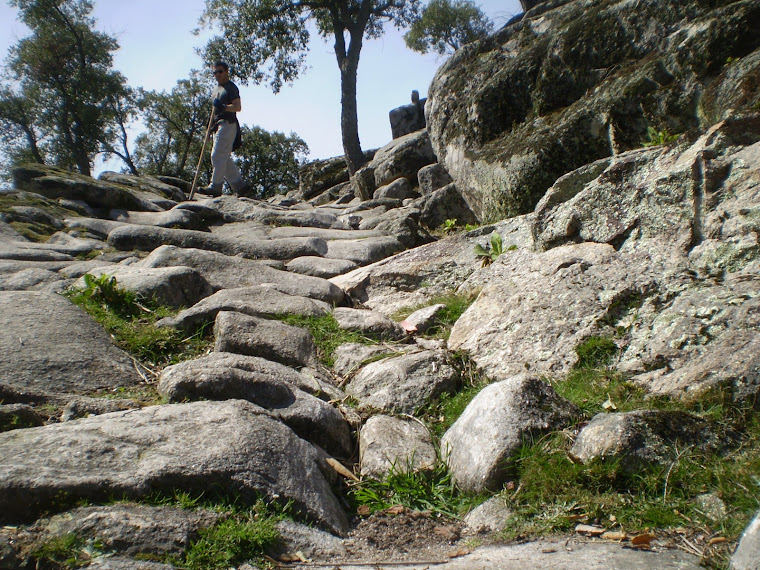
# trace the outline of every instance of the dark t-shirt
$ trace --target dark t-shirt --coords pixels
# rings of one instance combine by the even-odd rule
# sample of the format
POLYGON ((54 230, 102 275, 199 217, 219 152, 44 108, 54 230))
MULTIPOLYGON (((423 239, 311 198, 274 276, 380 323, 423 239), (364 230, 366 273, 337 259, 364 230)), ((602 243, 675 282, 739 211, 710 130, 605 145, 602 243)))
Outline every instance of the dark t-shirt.
MULTIPOLYGON (((220 99, 225 105, 229 105, 236 99, 240 98, 239 90, 233 82, 229 81, 221 85, 219 85, 212 91, 212 100, 220 99)), ((216 119, 219 120, 223 119, 230 122, 234 122, 236 119, 236 113, 231 111, 226 111, 216 115, 216 119)))

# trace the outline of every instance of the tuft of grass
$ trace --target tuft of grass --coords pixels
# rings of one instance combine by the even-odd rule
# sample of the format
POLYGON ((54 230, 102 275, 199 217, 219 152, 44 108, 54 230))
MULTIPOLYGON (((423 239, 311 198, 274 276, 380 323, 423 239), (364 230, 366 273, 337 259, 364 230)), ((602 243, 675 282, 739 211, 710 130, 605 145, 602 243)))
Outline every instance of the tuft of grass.
POLYGON ((64 536, 50 539, 37 546, 30 556, 35 562, 37 568, 61 569, 74 569, 88 566, 93 559, 102 555, 103 546, 101 542, 90 540, 85 541, 72 532, 64 536))
POLYGON ((605 337, 591 336, 578 345, 575 350, 578 358, 575 368, 591 368, 607 366, 618 353, 620 349, 611 338, 605 337))
POLYGON ((159 305, 151 300, 141 300, 132 292, 120 288, 113 277, 101 276, 97 278, 86 274, 85 279, 86 287, 68 290, 65 294, 73 303, 83 309, 107 330, 114 340, 116 345, 128 352, 148 367, 160 367, 196 357, 208 351, 212 344, 209 327, 201 327, 194 334, 187 336, 183 333, 174 329, 154 326, 156 322, 162 318, 176 314, 176 310, 159 305))
POLYGON ((240 565, 244 562, 264 563, 263 555, 266 549, 276 544, 281 536, 275 525, 282 517, 272 511, 266 503, 259 501, 251 509, 235 511, 230 517, 222 520, 210 528, 202 530, 198 539, 192 543, 181 566, 190 570, 223 570, 240 565))
POLYGON ((290 325, 307 329, 313 336, 317 350, 318 359, 327 367, 332 367, 334 363, 334 353, 338 346, 347 343, 378 344, 379 340, 367 337, 357 332, 341 329, 333 315, 308 316, 283 314, 274 316, 276 319, 290 325))
POLYGON ((427 469, 414 469, 412 458, 404 465, 393 464, 387 476, 381 480, 367 478, 351 485, 348 492, 349 498, 355 508, 362 506, 368 507, 369 514, 399 505, 412 510, 426 511, 452 518, 458 518, 475 504, 482 502, 483 497, 468 495, 459 491, 445 463, 439 458, 435 465, 427 469))

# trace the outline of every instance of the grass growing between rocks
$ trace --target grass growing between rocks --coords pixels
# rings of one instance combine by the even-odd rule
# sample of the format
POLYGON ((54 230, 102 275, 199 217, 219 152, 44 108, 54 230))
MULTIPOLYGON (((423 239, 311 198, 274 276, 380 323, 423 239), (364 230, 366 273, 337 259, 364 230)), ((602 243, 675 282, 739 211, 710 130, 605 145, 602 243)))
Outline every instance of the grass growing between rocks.
POLYGON ((394 464, 386 477, 382 480, 366 479, 352 485, 348 493, 350 501, 358 513, 367 515, 396 506, 418 511, 424 511, 452 518, 456 518, 465 513, 474 505, 482 501, 481 497, 466 494, 459 491, 445 463, 440 458, 432 468, 424 469, 415 469, 411 460, 404 466, 394 464))
POLYGON ((157 304, 150 300, 138 299, 135 293, 120 288, 113 277, 101 276, 96 278, 86 274, 84 288, 71 289, 65 294, 73 303, 84 310, 107 330, 114 340, 115 344, 133 356, 149 369, 159 368, 196 357, 208 351, 212 344, 206 327, 200 328, 195 334, 189 335, 168 327, 156 327, 155 323, 162 318, 176 314, 176 310, 157 304))
POLYGON ((572 444, 572 434, 560 432, 524 445, 515 462, 515 482, 502 493, 514 513, 505 523, 502 538, 511 540, 550 534, 572 532, 578 523, 594 525, 631 535, 651 531, 662 541, 678 544, 685 538, 695 545, 694 550, 712 567, 723 567, 727 562, 730 542, 736 539, 760 506, 760 479, 760 423, 755 419, 747 428, 745 442, 742 447, 724 456, 687 449, 679 450, 676 460, 633 473, 624 471, 618 462, 597 461, 581 466, 569 460, 568 453, 572 444), (726 516, 716 521, 697 501, 697 497, 708 493, 720 498, 726 505, 726 516))
POLYGON ((54 538, 40 545, 29 555, 35 562, 37 568, 54 570, 74 569, 88 566, 96 558, 103 555, 103 545, 100 541, 86 540, 79 537, 73 532, 62 537, 54 538))
POLYGON ((603 367, 618 353, 613 344, 602 339, 594 339, 579 346, 579 364, 565 379, 550 381, 558 394, 579 406, 581 413, 577 426, 525 443, 514 460, 514 479, 501 493, 513 514, 505 523, 501 538, 508 540, 572 532, 577 524, 596 525, 610 531, 626 533, 629 537, 644 532, 653 532, 661 542, 683 547, 702 558, 703 565, 714 568, 725 568, 735 541, 760 506, 760 419, 754 409, 737 407, 732 401, 730 391, 717 388, 690 402, 661 397, 648 397, 645 390, 629 381, 623 373, 603 367), (621 461, 597 460, 584 465, 574 462, 569 453, 581 425, 597 413, 633 411, 646 409, 661 409, 686 411, 715 422, 718 429, 732 430, 742 435, 742 445, 728 452, 710 452, 684 446, 675 450, 675 459, 632 472, 623 468, 621 461), (697 499, 706 493, 716 497, 725 503, 725 516, 711 514, 697 499))
POLYGON ((378 344, 379 340, 367 337, 357 332, 341 329, 337 321, 332 314, 316 316, 288 315, 276 315, 275 318, 287 324, 308 330, 313 336, 317 350, 318 359, 326 366, 331 368, 334 364, 334 353, 338 346, 347 343, 378 344))

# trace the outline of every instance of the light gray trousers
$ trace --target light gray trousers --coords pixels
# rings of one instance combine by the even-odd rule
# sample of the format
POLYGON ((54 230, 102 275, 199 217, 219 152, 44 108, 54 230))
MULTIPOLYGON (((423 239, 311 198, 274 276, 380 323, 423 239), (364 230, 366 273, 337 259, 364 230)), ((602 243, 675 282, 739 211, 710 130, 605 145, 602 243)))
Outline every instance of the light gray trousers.
POLYGON ((221 187, 225 178, 234 192, 245 186, 240 171, 231 157, 232 149, 237 132, 237 124, 226 122, 221 123, 215 134, 211 158, 213 169, 212 180, 211 185, 221 187))

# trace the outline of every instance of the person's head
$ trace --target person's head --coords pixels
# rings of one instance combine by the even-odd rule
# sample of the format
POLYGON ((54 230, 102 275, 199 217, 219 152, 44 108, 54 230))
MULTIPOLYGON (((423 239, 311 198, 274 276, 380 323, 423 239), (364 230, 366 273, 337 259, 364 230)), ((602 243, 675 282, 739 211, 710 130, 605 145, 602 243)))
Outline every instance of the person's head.
POLYGON ((215 78, 219 85, 226 83, 229 79, 229 67, 227 63, 221 60, 215 62, 213 66, 213 73, 215 78))

